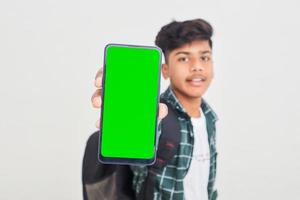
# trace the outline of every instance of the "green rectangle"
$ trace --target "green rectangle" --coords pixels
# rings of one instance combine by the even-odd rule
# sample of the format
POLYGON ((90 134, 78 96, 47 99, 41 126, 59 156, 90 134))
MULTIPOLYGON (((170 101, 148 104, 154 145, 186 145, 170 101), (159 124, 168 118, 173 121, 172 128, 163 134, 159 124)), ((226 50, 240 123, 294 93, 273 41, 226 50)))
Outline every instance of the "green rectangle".
POLYGON ((100 126, 101 138, 100 153, 103 157, 120 158, 147 159, 153 158, 155 154, 156 128, 157 113, 158 109, 160 76, 161 52, 158 48, 152 47, 133 46, 123 45, 111 45, 106 46, 105 63, 103 82, 102 107, 101 128, 100 126))

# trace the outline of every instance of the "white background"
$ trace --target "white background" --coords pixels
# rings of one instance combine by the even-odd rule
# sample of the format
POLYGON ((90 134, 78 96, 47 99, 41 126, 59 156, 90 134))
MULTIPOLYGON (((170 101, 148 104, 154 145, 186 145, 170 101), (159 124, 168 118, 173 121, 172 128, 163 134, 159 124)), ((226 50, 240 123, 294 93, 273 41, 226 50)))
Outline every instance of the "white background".
MULTIPOLYGON (((173 19, 184 20, 201 17, 209 21, 215 27, 214 45, 215 79, 205 96, 220 118, 217 129, 218 151, 218 180, 219 200, 240 200, 267 199, 278 200, 299 198, 300 173, 300 105, 299 84, 300 64, 299 60, 300 28, 299 1, 252 0, 248 1, 231 0, 189 1, 143 1, 139 0, 129 1, 31 0, 23 1, 19 0, 0 1, 0 189, 0 200, 51 200, 55 199, 68 200, 82 200, 81 181, 81 170, 82 158, 86 140, 91 133, 96 130, 94 124, 99 115, 98 111, 91 107, 90 98, 94 90, 93 84, 95 73, 102 64, 104 44, 111 42, 149 45, 153 45, 155 36, 161 27, 173 19)), ((120 89, 130 89, 120 83, 120 89)), ((167 87, 167 82, 163 82, 163 88, 167 87)))

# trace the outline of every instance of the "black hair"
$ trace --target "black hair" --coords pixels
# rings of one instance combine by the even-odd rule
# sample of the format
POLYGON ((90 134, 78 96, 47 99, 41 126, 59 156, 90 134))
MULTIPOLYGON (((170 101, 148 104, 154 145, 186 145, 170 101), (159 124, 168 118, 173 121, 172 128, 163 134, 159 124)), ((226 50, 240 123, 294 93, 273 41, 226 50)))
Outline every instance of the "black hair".
POLYGON ((169 52, 184 45, 188 43, 190 43, 196 40, 208 40, 210 46, 212 49, 212 42, 211 38, 213 34, 213 29, 211 25, 206 21, 202 19, 198 18, 198 19, 189 20, 181 22, 175 21, 175 20, 161 28, 156 37, 155 42, 156 45, 161 48, 166 58, 169 52))

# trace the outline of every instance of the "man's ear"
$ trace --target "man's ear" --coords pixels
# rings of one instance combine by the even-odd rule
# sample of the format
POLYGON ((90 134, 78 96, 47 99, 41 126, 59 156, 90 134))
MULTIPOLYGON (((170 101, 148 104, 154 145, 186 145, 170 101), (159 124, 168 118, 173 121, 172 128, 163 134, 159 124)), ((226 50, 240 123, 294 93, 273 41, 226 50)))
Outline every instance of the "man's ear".
POLYGON ((162 74, 164 78, 164 79, 168 79, 169 77, 169 68, 168 64, 162 64, 162 74))

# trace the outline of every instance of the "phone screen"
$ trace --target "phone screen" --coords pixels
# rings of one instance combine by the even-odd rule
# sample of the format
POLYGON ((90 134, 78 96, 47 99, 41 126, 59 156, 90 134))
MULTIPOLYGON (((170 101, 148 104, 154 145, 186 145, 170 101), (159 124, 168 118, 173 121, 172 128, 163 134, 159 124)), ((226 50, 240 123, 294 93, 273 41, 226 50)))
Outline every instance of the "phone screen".
POLYGON ((161 50, 155 47, 109 44, 105 49, 104 67, 103 71, 102 90, 102 102, 100 126, 99 149, 99 157, 100 161, 108 163, 139 163, 148 164, 153 163, 155 159, 157 127, 157 121, 160 85, 161 50))

